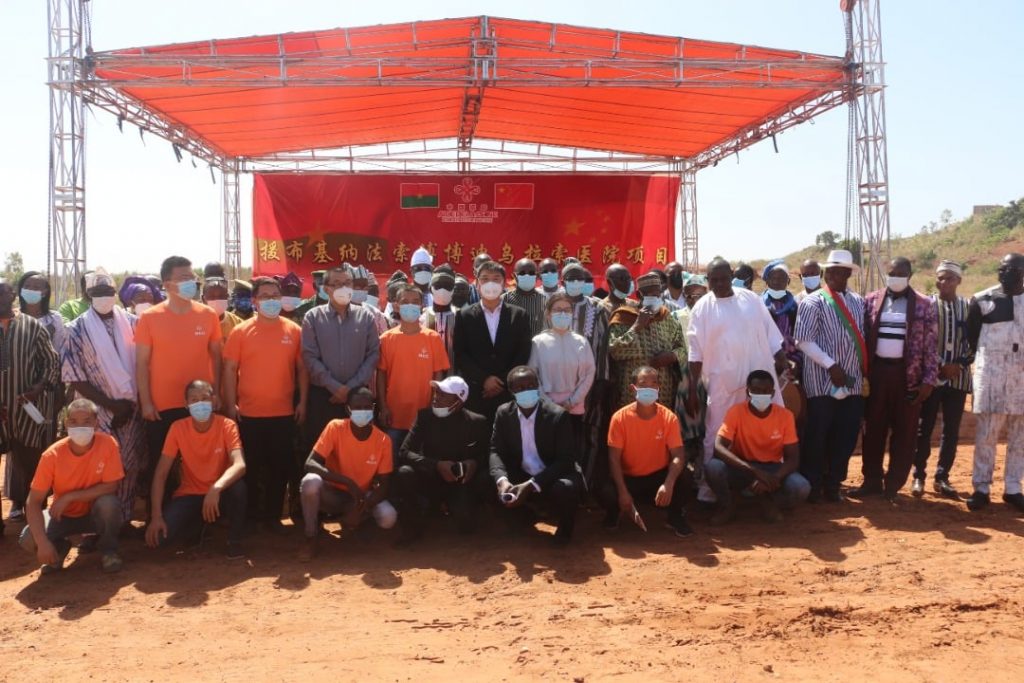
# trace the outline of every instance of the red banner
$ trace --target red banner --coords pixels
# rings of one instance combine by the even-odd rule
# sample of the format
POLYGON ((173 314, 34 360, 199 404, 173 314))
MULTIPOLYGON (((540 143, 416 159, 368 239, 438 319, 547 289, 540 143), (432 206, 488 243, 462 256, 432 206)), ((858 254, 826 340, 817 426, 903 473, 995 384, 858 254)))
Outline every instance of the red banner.
POLYGON ((348 175, 255 174, 253 208, 254 242, 254 275, 280 275, 292 271, 305 279, 307 293, 311 291, 310 272, 350 262, 386 276, 398 269, 408 272, 412 252, 422 244, 434 255, 434 265, 447 262, 460 272, 470 274, 473 258, 482 251, 509 267, 520 258, 563 260, 573 255, 585 264, 600 280, 607 265, 620 261, 636 274, 674 260, 674 221, 679 183, 678 178, 662 175, 348 175))

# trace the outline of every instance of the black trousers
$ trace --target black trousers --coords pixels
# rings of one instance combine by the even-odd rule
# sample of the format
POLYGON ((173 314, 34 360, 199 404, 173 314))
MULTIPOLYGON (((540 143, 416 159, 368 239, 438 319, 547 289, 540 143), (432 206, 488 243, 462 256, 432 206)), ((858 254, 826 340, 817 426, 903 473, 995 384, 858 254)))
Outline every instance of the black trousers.
POLYGON ((276 417, 252 417, 240 416, 239 427, 246 463, 245 481, 248 494, 248 517, 255 520, 266 521, 279 520, 283 509, 286 487, 294 472, 293 432, 295 423, 291 415, 276 417))
POLYGON ((422 531, 425 525, 425 513, 430 510, 436 510, 443 501, 455 521, 460 533, 469 533, 476 530, 481 490, 480 484, 485 478, 479 467, 472 480, 465 483, 451 483, 444 481, 433 467, 435 461, 429 461, 429 466, 414 467, 408 464, 402 465, 396 470, 393 478, 399 514, 399 522, 405 530, 416 533, 422 531))
MULTIPOLYGON (((558 532, 564 536, 571 536, 574 530, 576 514, 583 488, 582 480, 578 475, 574 474, 551 482, 539 492, 533 491, 528 494, 523 505, 515 508, 509 508, 499 505, 507 521, 513 523, 532 523, 534 519, 533 514, 538 511, 545 512, 555 518, 558 532)), ((521 483, 513 481, 513 485, 521 483)))
POLYGON ((919 421, 917 446, 914 461, 914 477, 918 479, 926 479, 926 468, 931 449, 930 442, 940 408, 943 416, 943 426, 939 446, 939 458, 934 479, 948 481, 949 474, 955 460, 961 422, 964 411, 967 393, 949 386, 937 386, 922 407, 919 421))
MULTIPOLYGON (((159 461, 167 435, 172 424, 176 421, 190 416, 187 408, 175 408, 158 412, 159 420, 145 423, 148 451, 141 466, 138 485, 139 497, 148 499, 156 466, 159 461)), ((176 486, 176 481, 169 480, 166 487, 169 494, 176 486)))
MULTIPOLYGON (((658 471, 646 475, 634 477, 624 475, 624 482, 636 505, 647 504, 653 505, 658 488, 665 482, 668 468, 664 468, 658 471)), ((675 516, 685 515, 685 506, 688 494, 692 487, 686 481, 690 477, 685 469, 676 480, 673 488, 671 503, 666 507, 670 517, 675 516)), ((618 490, 614 483, 609 480, 600 490, 600 498, 602 506, 610 513, 615 513, 619 512, 618 490)))
POLYGON ((307 403, 307 414, 304 429, 304 437, 310 448, 314 445, 325 427, 332 419, 342 419, 349 416, 346 404, 334 404, 329 402, 331 395, 324 387, 310 385, 307 403))

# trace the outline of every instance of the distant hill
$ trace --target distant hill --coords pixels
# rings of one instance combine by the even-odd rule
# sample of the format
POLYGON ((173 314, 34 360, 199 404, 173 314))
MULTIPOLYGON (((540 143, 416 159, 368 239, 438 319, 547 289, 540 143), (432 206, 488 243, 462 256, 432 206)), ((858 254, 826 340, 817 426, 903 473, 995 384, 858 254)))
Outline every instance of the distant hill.
MULTIPOLYGON (((942 226, 934 222, 921 228, 918 234, 911 236, 898 236, 891 239, 891 256, 905 256, 912 261, 914 268, 912 287, 923 293, 935 292, 934 269, 942 259, 951 259, 965 265, 963 282, 959 290, 962 295, 968 295, 995 285, 999 261, 1009 252, 1024 253, 1024 197, 1007 205, 994 208, 986 213, 942 226)), ((823 260, 831 248, 844 248, 843 244, 831 244, 836 241, 841 242, 841 235, 823 233, 818 239, 827 243, 808 247, 785 256, 786 264, 795 272, 806 258, 823 260)), ((751 261, 760 278, 760 271, 767 260, 751 261)), ((763 283, 758 280, 754 289, 763 290, 763 283)), ((797 289, 800 285, 794 276, 793 289, 797 289)))

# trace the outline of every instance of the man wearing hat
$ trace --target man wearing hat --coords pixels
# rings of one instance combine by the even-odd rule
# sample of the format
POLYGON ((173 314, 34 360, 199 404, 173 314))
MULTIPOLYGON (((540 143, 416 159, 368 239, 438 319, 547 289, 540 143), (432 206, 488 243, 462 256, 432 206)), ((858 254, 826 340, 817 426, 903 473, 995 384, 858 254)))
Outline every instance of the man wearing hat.
POLYGON ((410 264, 410 272, 413 281, 423 294, 423 306, 428 308, 431 304, 430 286, 433 269, 433 257, 427 249, 422 246, 413 252, 410 264))
POLYGON ((295 321, 300 324, 306 313, 315 306, 325 304, 328 300, 326 292, 323 288, 323 283, 326 272, 326 270, 311 271, 311 275, 313 286, 313 293, 311 297, 302 301, 295 310, 295 321))
POLYGON ((456 278, 453 274, 438 270, 433 273, 431 281, 431 293, 432 305, 424 308, 424 326, 428 329, 435 331, 441 338, 444 343, 450 366, 454 366, 453 337, 455 316, 458 309, 453 303, 456 282, 456 278))
POLYGON ((966 324, 968 312, 968 300, 956 294, 962 277, 962 266, 954 261, 943 260, 936 269, 936 286, 939 294, 932 296, 938 321, 937 350, 939 366, 937 387, 922 405, 914 465, 912 492, 914 496, 923 496, 927 463, 931 448, 930 442, 939 410, 943 410, 943 427, 939 447, 939 460, 935 471, 934 491, 945 497, 959 500, 959 496, 949 483, 949 474, 955 459, 961 421, 967 396, 972 390, 971 365, 973 358, 968 342, 966 324))
POLYGON ((375 306, 369 304, 369 287, 371 279, 375 280, 373 275, 365 266, 345 264, 341 267, 347 267, 353 274, 353 284, 352 305, 360 306, 367 310, 374 318, 375 324, 378 334, 382 334, 392 327, 390 322, 381 310, 375 306))
POLYGON ((289 272, 283 277, 278 277, 281 289, 281 317, 285 318, 301 325, 301 317, 298 317, 298 309, 302 302, 301 295, 303 280, 295 272, 289 272))
POLYGON ((402 445, 396 468, 395 481, 403 536, 408 542, 417 538, 423 533, 426 515, 444 503, 461 533, 471 533, 476 527, 480 485, 485 479, 489 451, 490 429, 486 417, 463 408, 469 393, 469 386, 461 377, 453 376, 432 383, 431 405, 419 411, 408 435, 402 445))

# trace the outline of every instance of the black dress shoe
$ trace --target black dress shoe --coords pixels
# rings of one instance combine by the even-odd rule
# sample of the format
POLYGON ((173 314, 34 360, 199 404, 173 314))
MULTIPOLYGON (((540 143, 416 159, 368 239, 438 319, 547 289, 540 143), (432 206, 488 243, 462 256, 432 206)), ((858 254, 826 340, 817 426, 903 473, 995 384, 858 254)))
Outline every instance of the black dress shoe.
POLYGON ((1003 502, 1015 508, 1019 512, 1024 513, 1024 494, 1020 493, 1014 494, 1004 494, 1002 497, 1003 502))
POLYGON ((975 490, 966 501, 967 508, 972 511, 978 511, 988 506, 990 502, 990 498, 989 495, 975 490))
POLYGON ((826 488, 823 495, 825 501, 831 503, 840 503, 845 501, 845 497, 839 489, 832 489, 826 488))
POLYGON ((875 496, 882 497, 884 493, 883 487, 877 483, 870 483, 866 482, 858 487, 848 491, 847 496, 860 499, 875 496))
POLYGON ((934 492, 945 498, 956 500, 960 499, 959 493, 945 480, 937 479, 933 485, 934 492))
POLYGON ((924 493, 924 479, 914 478, 912 484, 912 495, 915 497, 922 497, 924 493))

